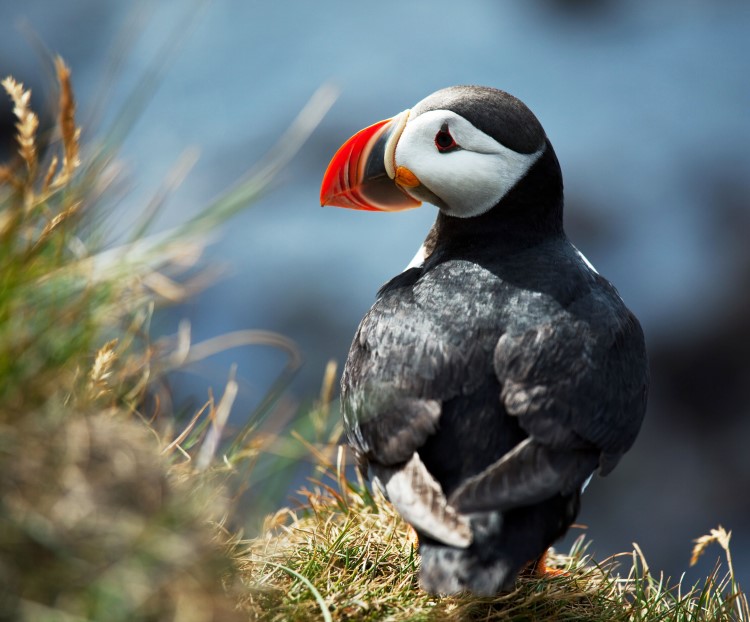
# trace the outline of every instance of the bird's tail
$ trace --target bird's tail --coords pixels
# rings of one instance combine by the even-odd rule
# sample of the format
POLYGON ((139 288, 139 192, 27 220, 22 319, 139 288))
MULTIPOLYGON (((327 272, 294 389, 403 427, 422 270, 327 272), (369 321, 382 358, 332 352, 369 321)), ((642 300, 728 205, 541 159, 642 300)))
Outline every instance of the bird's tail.
POLYGON ((540 503, 508 511, 477 514, 471 515, 472 544, 466 548, 455 548, 426 537, 420 537, 420 551, 421 557, 420 582, 423 589, 434 594, 454 594, 466 591, 479 595, 489 596, 512 590, 519 572, 530 563, 540 558, 554 541, 563 535, 576 516, 579 508, 580 493, 576 491, 570 495, 556 495, 540 503))
POLYGON ((515 560, 509 551, 504 551, 488 544, 497 541, 502 528, 502 517, 498 512, 472 518, 472 526, 474 533, 474 541, 470 547, 463 549, 451 547, 428 538, 420 539, 421 568, 420 573, 420 585, 425 591, 435 594, 455 594, 468 591, 478 595, 490 596, 512 589, 518 572, 523 563, 515 560))

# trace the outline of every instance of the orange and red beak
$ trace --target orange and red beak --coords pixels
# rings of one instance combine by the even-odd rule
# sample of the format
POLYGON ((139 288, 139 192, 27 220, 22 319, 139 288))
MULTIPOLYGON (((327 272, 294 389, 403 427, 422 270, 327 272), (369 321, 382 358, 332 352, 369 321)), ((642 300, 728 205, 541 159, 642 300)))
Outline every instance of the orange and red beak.
POLYGON ((332 206, 375 211, 399 211, 416 207, 422 203, 407 194, 400 184, 396 182, 395 149, 409 115, 407 110, 392 118, 382 121, 361 130, 344 143, 333 157, 324 175, 321 188, 320 200, 322 206, 332 206))

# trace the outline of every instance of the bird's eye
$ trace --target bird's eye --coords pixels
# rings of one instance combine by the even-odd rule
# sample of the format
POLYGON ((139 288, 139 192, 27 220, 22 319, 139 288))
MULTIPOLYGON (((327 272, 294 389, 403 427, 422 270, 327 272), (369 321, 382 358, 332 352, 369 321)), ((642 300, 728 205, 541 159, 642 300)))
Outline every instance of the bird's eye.
POLYGON ((459 147, 458 146, 448 128, 447 124, 444 124, 442 128, 438 132, 435 137, 435 145, 439 152, 443 153, 451 151, 459 147))

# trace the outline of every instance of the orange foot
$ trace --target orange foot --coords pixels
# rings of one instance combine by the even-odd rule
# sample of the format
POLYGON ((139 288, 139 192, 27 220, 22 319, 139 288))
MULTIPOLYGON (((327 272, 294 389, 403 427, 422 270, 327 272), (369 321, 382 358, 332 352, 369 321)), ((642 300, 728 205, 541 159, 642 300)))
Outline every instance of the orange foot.
POLYGON ((419 538, 417 533, 415 529, 411 525, 407 524, 407 543, 408 543, 415 547, 415 548, 419 546, 419 538))
POLYGON ((568 572, 560 569, 552 568, 546 565, 546 562, 548 551, 545 551, 538 559, 530 563, 526 570, 530 575, 538 577, 552 577, 569 576, 568 572))

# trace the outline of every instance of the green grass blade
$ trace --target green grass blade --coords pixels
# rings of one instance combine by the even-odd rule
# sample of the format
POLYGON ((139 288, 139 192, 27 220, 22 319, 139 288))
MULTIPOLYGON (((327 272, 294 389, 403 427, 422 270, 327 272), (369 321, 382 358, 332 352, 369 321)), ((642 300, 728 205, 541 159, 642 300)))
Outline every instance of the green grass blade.
POLYGON ((333 622, 330 612, 321 594, 309 580, 305 576, 290 568, 281 564, 280 564, 266 560, 263 563, 277 568, 285 572, 294 577, 304 584, 310 591, 313 595, 320 609, 322 615, 325 622, 333 622))

